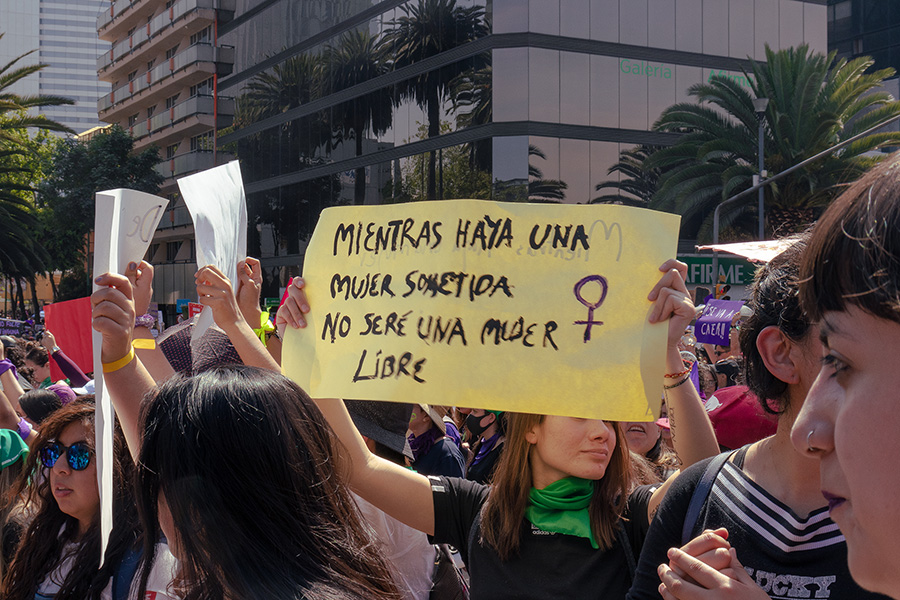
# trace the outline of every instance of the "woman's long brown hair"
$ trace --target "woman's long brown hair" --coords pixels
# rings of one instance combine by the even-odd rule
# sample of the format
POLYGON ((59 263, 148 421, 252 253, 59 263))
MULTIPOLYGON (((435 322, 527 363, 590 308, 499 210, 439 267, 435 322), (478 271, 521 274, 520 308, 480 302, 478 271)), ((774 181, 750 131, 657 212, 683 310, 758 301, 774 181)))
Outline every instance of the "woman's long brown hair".
MULTIPOLYGON (((519 549, 524 518, 533 477, 530 460, 531 445, 526 439, 526 433, 544 421, 544 415, 516 413, 507 413, 506 449, 500 459, 494 476, 492 488, 487 501, 482 509, 482 541, 497 552, 501 560, 506 560, 517 553, 519 549)), ((629 488, 629 472, 627 450, 617 424, 613 424, 617 442, 603 478, 594 482, 594 493, 589 509, 592 530, 602 550, 612 547, 616 539, 616 527, 622 513, 629 488)))

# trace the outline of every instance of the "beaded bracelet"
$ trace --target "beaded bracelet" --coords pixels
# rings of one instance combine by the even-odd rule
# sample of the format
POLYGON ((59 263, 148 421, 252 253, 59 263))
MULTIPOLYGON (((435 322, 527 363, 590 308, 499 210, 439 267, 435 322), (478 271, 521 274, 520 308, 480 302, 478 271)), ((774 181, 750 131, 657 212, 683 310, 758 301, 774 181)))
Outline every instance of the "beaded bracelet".
POLYGON ((671 379, 682 377, 686 375, 691 371, 693 364, 691 364, 691 366, 684 370, 680 372, 676 373, 665 374, 664 377, 667 378, 673 378, 671 379))
POLYGON ((664 389, 667 390, 673 389, 678 387, 682 385, 686 382, 690 380, 690 376, 687 376, 683 378, 683 379, 676 383, 671 385, 664 385, 664 389))

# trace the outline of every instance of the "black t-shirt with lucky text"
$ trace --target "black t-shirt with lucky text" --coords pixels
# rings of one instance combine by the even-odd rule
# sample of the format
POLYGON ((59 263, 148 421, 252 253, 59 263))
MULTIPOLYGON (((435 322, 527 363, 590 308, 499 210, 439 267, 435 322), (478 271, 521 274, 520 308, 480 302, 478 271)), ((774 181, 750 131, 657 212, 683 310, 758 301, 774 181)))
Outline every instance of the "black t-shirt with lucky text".
MULTIPOLYGON (((618 542, 607 551, 595 550, 586 538, 543 531, 524 519, 520 549, 518 555, 503 562, 493 549, 480 543, 480 511, 492 488, 465 479, 431 477, 435 516, 435 533, 431 539, 436 543, 447 543, 459 549, 469 570, 472 600, 487 599, 619 599, 624 598, 632 579, 626 549, 618 542)), ((649 486, 641 486, 629 496, 626 513, 635 517, 622 520, 624 534, 634 554, 638 553, 647 529, 647 504, 653 489, 649 486)))
MULTIPOLYGON (((871 600, 885 597, 863 590, 853 581, 848 569, 846 541, 824 507, 802 518, 742 472, 743 457, 741 453, 722 467, 690 535, 692 539, 706 529, 728 528, 730 545, 736 549, 738 558, 753 579, 773 600, 805 598, 848 600, 871 600)), ((657 566, 668 561, 666 553, 670 547, 680 547, 685 516, 693 493, 711 458, 687 468, 672 485, 662 502, 653 520, 642 551, 634 584, 628 595, 628 600, 659 600, 657 566)))

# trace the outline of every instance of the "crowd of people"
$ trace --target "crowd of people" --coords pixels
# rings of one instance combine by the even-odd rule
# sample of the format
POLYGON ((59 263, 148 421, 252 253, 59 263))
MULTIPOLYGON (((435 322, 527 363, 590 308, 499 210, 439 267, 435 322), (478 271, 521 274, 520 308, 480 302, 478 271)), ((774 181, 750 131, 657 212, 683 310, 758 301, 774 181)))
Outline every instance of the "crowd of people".
POLYGON ((92 379, 68 358, 49 331, 37 342, 3 336, 0 360, 0 597, 11 599, 196 600, 355 598, 626 598, 631 599, 900 598, 900 556, 892 536, 900 527, 900 480, 891 469, 900 414, 893 405, 900 379, 891 362, 900 350, 900 156, 894 155, 845 190, 814 227, 757 272, 743 311, 734 318, 730 346, 700 345, 691 330, 699 311, 685 283, 685 266, 673 259, 660 266, 660 279, 648 294, 650 323, 667 323, 666 359, 659 376, 663 419, 629 423, 428 404, 313 398, 280 372, 281 339, 288 327, 305 336, 310 308, 302 278, 293 279, 272 328, 259 306, 259 261, 242 261, 236 288, 216 267, 201 267, 196 276, 198 301, 210 308, 218 328, 191 344, 192 322, 184 322, 154 342, 144 317, 152 291, 153 268, 145 262, 130 264, 125 274, 99 274, 92 300, 92 327, 102 335, 103 382, 115 406, 113 528, 102 555, 92 379), (51 360, 65 377, 53 382, 51 360))

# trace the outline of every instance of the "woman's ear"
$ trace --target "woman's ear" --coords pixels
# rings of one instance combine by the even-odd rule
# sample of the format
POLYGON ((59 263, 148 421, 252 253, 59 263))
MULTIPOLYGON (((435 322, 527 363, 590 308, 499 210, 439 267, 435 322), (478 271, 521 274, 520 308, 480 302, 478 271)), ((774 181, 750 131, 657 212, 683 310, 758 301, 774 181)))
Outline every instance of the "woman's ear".
POLYGON ((788 384, 797 384, 800 380, 798 367, 791 354, 791 350, 794 344, 777 326, 768 326, 761 331, 756 340, 756 345, 762 359, 768 371, 778 379, 788 384))
POLYGON ((538 430, 541 425, 540 423, 536 423, 532 428, 525 433, 525 438, 528 443, 532 445, 536 444, 539 438, 538 430))

